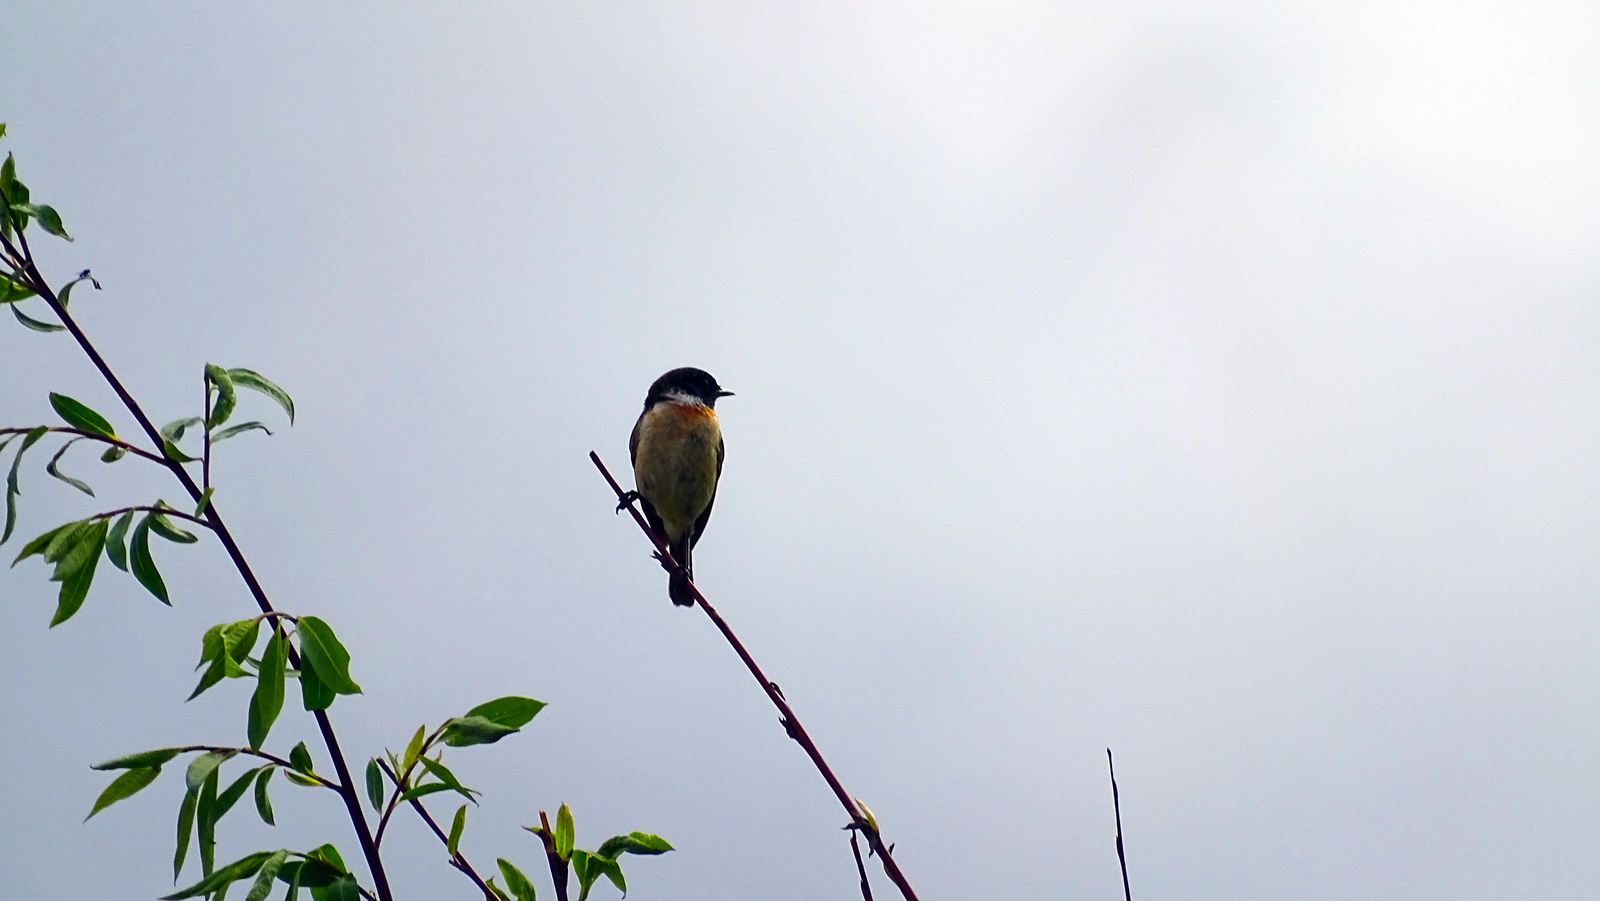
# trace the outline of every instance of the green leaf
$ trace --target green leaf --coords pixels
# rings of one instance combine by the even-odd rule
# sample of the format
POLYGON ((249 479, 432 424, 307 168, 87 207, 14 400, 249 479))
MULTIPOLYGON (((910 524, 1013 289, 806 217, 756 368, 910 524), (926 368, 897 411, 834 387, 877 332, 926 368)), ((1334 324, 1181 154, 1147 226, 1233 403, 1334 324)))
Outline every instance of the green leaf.
POLYGON ((459 843, 463 833, 466 819, 467 805, 463 804, 458 809, 454 816, 447 843, 448 853, 452 856, 458 853, 459 843))
POLYGON ((348 873, 348 868, 335 846, 330 843, 325 843, 310 854, 337 867, 341 875, 348 873))
POLYGON ((188 417, 170 422, 160 429, 160 434, 165 441, 176 442, 181 440, 187 429, 199 425, 203 422, 202 417, 188 417))
POLYGON ((207 424, 207 428, 215 428, 223 424, 231 416, 236 404, 236 394, 233 380, 227 370, 214 364, 206 363, 204 376, 209 392, 213 387, 217 393, 217 397, 211 408, 211 414, 207 424))
POLYGON ((246 897, 246 901, 264 901, 272 891, 274 881, 290 853, 286 850, 279 850, 266 859, 261 865, 256 881, 251 890, 246 897))
POLYGON ((219 442, 251 430, 263 430, 270 436, 274 433, 264 423, 257 421, 242 422, 220 430, 212 435, 212 443, 215 444, 219 442))
POLYGON ((59 461, 73 443, 85 439, 80 436, 72 439, 65 443, 50 460, 45 470, 48 474, 80 490, 92 497, 95 493, 88 484, 82 481, 64 474, 58 468, 59 461))
MULTIPOLYGON (((304 710, 309 711, 326 710, 333 702, 337 694, 324 683, 313 667, 309 658, 302 655, 300 675, 300 682, 304 710)), ((302 651, 304 648, 304 640, 302 631, 302 651)))
POLYGON ((80 609, 90 588, 109 525, 105 520, 100 520, 87 530, 74 551, 58 565, 57 575, 65 574, 61 581, 57 610, 50 624, 51 628, 66 621, 80 609), (87 561, 77 563, 79 554, 87 555, 87 561), (64 569, 70 565, 74 566, 69 570, 64 569))
MULTIPOLYGON (((129 560, 132 572, 136 579, 161 602, 169 606, 171 605, 166 588, 149 549, 149 517, 145 516, 135 528, 129 550, 129 560)), ((193 697, 205 688, 197 688, 193 697)))
POLYGON ((366 786, 368 798, 375 811, 381 811, 385 795, 384 777, 377 759, 371 758, 366 768, 366 786))
POLYGON ((573 816, 567 804, 563 803, 558 810, 554 839, 558 856, 564 860, 570 859, 573 853, 575 834, 575 828, 573 816))
POLYGON ((185 779, 187 789, 192 792, 199 792, 206 780, 214 774, 223 763, 236 755, 238 751, 210 751, 197 756, 190 764, 187 770, 185 779))
POLYGON ((606 875, 626 895, 626 884, 619 865, 615 860, 580 850, 574 850, 572 858, 573 873, 579 878, 580 884, 579 901, 586 901, 591 888, 600 875, 606 875))
POLYGON ((110 445, 101 456, 101 461, 108 464, 116 462, 123 458, 127 453, 127 449, 119 445, 110 445))
POLYGON ((82 520, 68 524, 56 532, 50 541, 43 550, 42 554, 46 563, 59 564, 61 560, 77 547, 78 543, 90 525, 90 520, 82 520))
POLYGON ((55 564, 55 568, 50 581, 62 581, 98 557, 104 543, 104 539, 109 527, 105 520, 83 520, 80 528, 60 534, 45 550, 45 560, 55 564))
POLYGON ((438 781, 417 786, 409 790, 402 795, 397 803, 405 803, 437 792, 453 790, 450 786, 438 781))
POLYGON ((498 724, 480 716, 455 717, 446 722, 442 735, 445 742, 450 746, 459 747, 494 743, 507 735, 517 733, 519 729, 498 724))
MULTIPOLYGON (((197 542, 198 538, 193 534, 177 527, 163 513, 151 512, 147 517, 152 530, 158 535, 174 543, 189 544, 197 542)), ((155 506, 165 509, 172 509, 162 501, 158 500, 155 506)))
POLYGON ((8 273, 0 272, 0 304, 8 304, 36 296, 36 292, 26 286, 22 279, 18 277, 20 273, 14 272, 8 273))
POLYGON ((401 772, 408 772, 415 763, 423 749, 426 728, 425 725, 418 727, 406 750, 401 767, 401 772))
POLYGON ((302 740, 291 751, 289 760, 292 766, 296 771, 307 774, 313 773, 313 763, 310 753, 302 740))
POLYGON ((338 694, 361 694, 361 689, 350 677, 348 669, 350 656, 327 623, 316 617, 306 616, 300 618, 298 626, 302 656, 310 661, 318 679, 338 694))
POLYGON ((182 748, 165 748, 136 753, 113 759, 91 766, 91 769, 100 771, 149 767, 163 765, 184 752, 182 748))
POLYGON ((53 409, 72 427, 108 438, 116 438, 112 425, 101 415, 75 399, 58 393, 51 393, 49 397, 53 409))
POLYGON ((47 426, 38 426, 27 432, 13 460, 8 476, 6 502, 7 511, 4 532, 0 536, 0 545, 8 540, 13 531, 16 518, 15 498, 20 495, 18 479, 18 471, 23 454, 49 431, 47 426))
POLYGON ((644 855, 655 855, 674 850, 673 846, 659 836, 635 831, 625 836, 616 836, 604 842, 596 852, 599 856, 615 859, 622 853, 630 853, 644 855))
POLYGON ((480 705, 467 712, 466 717, 479 716, 499 725, 515 728, 519 728, 529 722, 547 705, 543 702, 519 696, 506 696, 480 705))
POLYGON ((424 756, 419 758, 419 762, 431 773, 450 789, 460 794, 473 803, 477 803, 473 796, 476 792, 463 786, 449 769, 440 762, 424 756))
POLYGON ((161 766, 135 767, 117 777, 99 796, 86 820, 90 818, 103 809, 138 792, 155 780, 161 771, 161 766))
POLYGON ((514 901, 510 894, 495 883, 494 877, 491 877, 486 883, 500 901, 514 901))
POLYGON ((177 829, 177 841, 174 859, 174 884, 181 873, 193 831, 193 824, 197 800, 197 792, 187 792, 180 807, 177 829))
MULTIPOLYGON (((514 865, 504 858, 497 858, 497 864, 509 890, 515 895, 518 901, 535 901, 535 890, 529 879, 514 865)), ((464 815, 466 805, 462 805, 462 812, 459 816, 464 815)))
POLYGON ((326 888, 326 901, 361 901, 358 885, 353 876, 346 875, 337 879, 326 888))
POLYGON ((70 242, 72 238, 64 229, 61 218, 55 209, 49 206, 26 203, 12 203, 12 209, 17 213, 30 216, 39 223, 40 227, 49 234, 62 238, 70 242))
POLYGON ((197 505, 193 515, 197 517, 204 515, 205 511, 209 505, 216 488, 212 486, 205 489, 197 505))
POLYGON ((17 305, 11 304, 11 309, 16 319, 23 325, 32 330, 48 333, 66 330, 65 326, 48 323, 23 314, 17 305))
POLYGON ((195 457, 187 455, 172 441, 168 440, 163 442, 163 452, 167 458, 176 462, 181 463, 193 462, 199 459, 195 457))
POLYGON ((126 542, 126 534, 134 516, 134 511, 128 511, 121 515, 111 527, 106 538, 105 547, 108 557, 117 568, 125 572, 129 570, 126 542))
POLYGON ((215 825, 214 810, 219 782, 219 770, 213 768, 200 787, 196 810, 197 841, 199 848, 203 875, 209 876, 213 873, 215 852, 215 825))
MULTIPOLYGON (((258 639, 261 621, 258 617, 233 622, 225 626, 222 632, 223 640, 232 660, 236 662, 245 660, 258 639)), ((230 671, 230 676, 244 675, 241 670, 237 675, 230 671)))
POLYGON ((51 542, 64 531, 70 528, 77 528, 83 525, 81 520, 64 524, 37 537, 24 546, 21 552, 12 564, 13 567, 22 560, 37 554, 43 554, 51 542))
POLYGON ((324 888, 346 874, 342 867, 314 857, 309 857, 302 861, 292 861, 285 863, 278 873, 279 880, 293 884, 295 881, 308 888, 324 888))
POLYGON ((285 410, 292 426, 295 416, 295 406, 289 395, 278 386, 252 370, 241 368, 233 368, 227 371, 236 387, 243 387, 263 393, 274 400, 285 410))
POLYGON ((266 861, 274 856, 274 852, 256 852, 215 871, 199 882, 179 892, 162 897, 161 901, 176 901, 210 894, 236 881, 254 876, 262 867, 266 861))
POLYGON ((263 821, 270 826, 275 826, 275 821, 273 811, 268 793, 268 783, 276 769, 270 766, 262 769, 255 784, 254 797, 258 813, 263 821))
POLYGON ((248 736, 251 748, 259 750, 283 706, 285 695, 285 673, 286 641, 280 632, 273 630, 261 657, 257 685, 250 704, 248 716, 248 736))
POLYGON ((271 768, 273 764, 268 764, 248 771, 238 778, 224 791, 219 794, 212 810, 212 823, 219 822, 231 809, 249 788, 261 772, 271 768))

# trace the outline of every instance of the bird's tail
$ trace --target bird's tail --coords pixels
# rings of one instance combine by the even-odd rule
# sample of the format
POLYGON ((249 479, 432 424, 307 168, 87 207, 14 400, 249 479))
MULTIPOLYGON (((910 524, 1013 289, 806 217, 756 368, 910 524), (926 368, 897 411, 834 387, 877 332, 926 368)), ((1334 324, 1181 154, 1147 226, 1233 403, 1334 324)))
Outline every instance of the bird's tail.
POLYGON ((674 559, 681 565, 682 569, 671 573, 669 579, 669 596, 674 605, 694 607, 695 600, 689 584, 692 577, 691 544, 690 537, 686 534, 682 540, 669 548, 674 559))

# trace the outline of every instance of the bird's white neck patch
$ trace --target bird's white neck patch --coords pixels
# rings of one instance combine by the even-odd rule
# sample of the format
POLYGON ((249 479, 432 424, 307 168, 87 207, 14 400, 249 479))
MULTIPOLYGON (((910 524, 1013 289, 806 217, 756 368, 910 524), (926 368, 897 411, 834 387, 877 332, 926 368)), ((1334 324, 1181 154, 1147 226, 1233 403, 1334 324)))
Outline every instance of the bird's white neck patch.
POLYGON ((668 392, 664 397, 664 401, 668 402, 698 406, 706 406, 703 400, 695 396, 680 392, 668 392))

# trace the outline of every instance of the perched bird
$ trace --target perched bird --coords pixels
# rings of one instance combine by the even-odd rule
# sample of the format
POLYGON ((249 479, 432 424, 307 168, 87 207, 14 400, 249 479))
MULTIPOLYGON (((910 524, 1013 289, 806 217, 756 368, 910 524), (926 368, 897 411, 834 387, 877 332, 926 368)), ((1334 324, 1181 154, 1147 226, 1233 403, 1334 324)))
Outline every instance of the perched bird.
POLYGON ((640 499, 647 522, 667 541, 672 556, 683 569, 670 573, 668 594, 675 605, 693 606, 694 600, 689 588, 692 571, 691 552, 707 526, 726 452, 714 407, 716 400, 734 393, 723 390, 708 372, 687 366, 667 372, 650 385, 641 414, 630 436, 630 453, 637 490, 628 494, 619 510, 631 499, 640 499))

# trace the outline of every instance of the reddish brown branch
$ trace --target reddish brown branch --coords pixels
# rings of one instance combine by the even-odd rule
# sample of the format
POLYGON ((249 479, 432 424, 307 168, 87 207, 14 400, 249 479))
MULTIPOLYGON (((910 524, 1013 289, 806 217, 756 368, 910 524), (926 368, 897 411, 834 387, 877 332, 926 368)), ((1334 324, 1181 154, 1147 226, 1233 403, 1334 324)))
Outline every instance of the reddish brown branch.
MULTIPOLYGON (((886 873, 900 890, 906 901, 917 901, 917 896, 881 839, 877 831, 844 788, 794 713, 775 683, 768 679, 730 627, 695 585, 689 580, 688 586, 697 603, 710 618, 730 644, 780 713, 781 722, 790 736, 802 747, 850 817, 852 822, 868 839, 870 849, 880 857, 886 873)), ((680 569, 662 538, 654 532, 623 489, 615 480, 596 453, 590 452, 590 459, 655 547, 663 566, 673 573, 680 569)))

